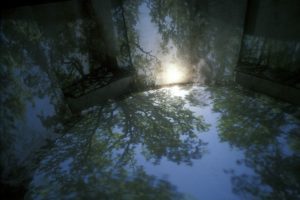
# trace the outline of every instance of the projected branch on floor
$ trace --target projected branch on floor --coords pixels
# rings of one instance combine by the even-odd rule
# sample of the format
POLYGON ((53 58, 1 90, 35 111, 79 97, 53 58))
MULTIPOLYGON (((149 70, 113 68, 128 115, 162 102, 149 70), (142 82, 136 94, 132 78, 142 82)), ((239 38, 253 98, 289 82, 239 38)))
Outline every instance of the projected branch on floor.
POLYGON ((137 165, 136 155, 141 151, 147 161, 158 164, 163 157, 175 163, 183 163, 191 166, 194 159, 200 159, 206 152, 205 148, 206 144, 201 141, 198 134, 207 130, 209 125, 205 123, 202 116, 197 116, 190 110, 184 107, 186 102, 183 98, 172 96, 168 90, 162 89, 157 91, 151 91, 134 95, 120 102, 112 103, 102 107, 96 108, 85 114, 64 136, 57 140, 50 152, 45 152, 45 156, 38 170, 42 175, 42 184, 37 183, 32 185, 32 197, 45 197, 53 195, 60 198, 64 197, 72 191, 77 195, 85 195, 91 198, 95 195, 107 196, 107 198, 122 198, 128 195, 136 198, 136 191, 144 191, 142 198, 156 198, 156 191, 160 191, 157 195, 172 199, 182 198, 181 194, 177 192, 175 187, 168 182, 146 174, 142 166, 137 165), (37 192, 45 189, 43 183, 52 189, 42 194, 37 192), (121 191, 115 188, 123 188, 121 191))

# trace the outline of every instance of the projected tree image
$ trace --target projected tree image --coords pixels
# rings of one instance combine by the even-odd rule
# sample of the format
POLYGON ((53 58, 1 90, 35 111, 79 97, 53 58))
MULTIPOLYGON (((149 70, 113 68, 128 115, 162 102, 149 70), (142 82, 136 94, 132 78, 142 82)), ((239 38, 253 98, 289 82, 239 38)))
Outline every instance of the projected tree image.
POLYGON ((178 164, 192 165, 193 160, 201 158, 205 153, 205 143, 198 137, 201 132, 208 130, 209 124, 205 123, 203 116, 197 116, 190 110, 185 107, 186 101, 181 97, 174 97, 167 88, 159 90, 136 94, 121 101, 96 108, 83 116, 70 130, 54 143, 51 152, 47 151, 41 165, 38 169, 36 176, 45 180, 41 182, 32 182, 32 197, 48 197, 53 196, 62 198, 71 193, 83 195, 95 195, 89 197, 126 198, 154 198, 155 193, 149 191, 160 191, 159 197, 170 199, 176 198, 180 195, 170 183, 148 175, 144 172, 143 167, 136 164, 136 153, 141 151, 145 159, 155 164, 159 164, 161 159, 165 158, 178 164), (136 193, 137 184, 143 192, 136 193))
POLYGON ((244 165, 251 168, 255 171, 256 175, 240 174, 229 169, 225 170, 232 176, 233 191, 246 198, 257 199, 270 199, 274 198, 291 199, 295 199, 299 198, 299 182, 300 178, 299 170, 300 158, 295 146, 290 145, 290 137, 298 137, 299 123, 298 119, 284 113, 282 111, 290 108, 270 99, 247 97, 244 93, 239 90, 227 90, 214 89, 214 110, 221 113, 221 119, 217 122, 221 140, 232 145, 232 147, 242 149, 245 153, 245 158, 237 161, 240 165, 244 165))

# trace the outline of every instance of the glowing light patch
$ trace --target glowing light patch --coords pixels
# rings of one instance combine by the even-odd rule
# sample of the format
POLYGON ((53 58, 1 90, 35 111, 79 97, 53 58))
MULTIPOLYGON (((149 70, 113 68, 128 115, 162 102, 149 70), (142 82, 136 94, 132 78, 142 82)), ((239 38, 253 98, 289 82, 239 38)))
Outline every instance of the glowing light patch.
POLYGON ((184 80, 184 72, 175 64, 171 63, 167 65, 166 65, 164 73, 164 84, 180 83, 181 82, 184 80))
POLYGON ((185 97, 189 92, 189 91, 182 89, 181 88, 177 86, 173 86, 173 87, 167 89, 170 91, 170 92, 172 96, 174 96, 185 97))

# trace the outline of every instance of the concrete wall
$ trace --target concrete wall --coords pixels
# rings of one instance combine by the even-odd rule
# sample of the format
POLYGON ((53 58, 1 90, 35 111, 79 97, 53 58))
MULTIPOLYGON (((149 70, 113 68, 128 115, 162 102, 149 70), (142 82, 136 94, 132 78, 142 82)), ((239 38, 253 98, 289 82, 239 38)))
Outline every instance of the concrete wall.
POLYGON ((248 0, 248 4, 246 20, 245 29, 245 34, 249 35, 253 35, 259 37, 266 37, 279 40, 299 41, 300 37, 300 28, 299 24, 300 20, 300 0, 248 0))
POLYGON ((247 12, 245 22, 244 34, 240 56, 240 62, 256 65, 261 65, 273 69, 278 69, 294 72, 300 71, 300 28, 299 24, 300 20, 300 0, 248 0, 247 12))

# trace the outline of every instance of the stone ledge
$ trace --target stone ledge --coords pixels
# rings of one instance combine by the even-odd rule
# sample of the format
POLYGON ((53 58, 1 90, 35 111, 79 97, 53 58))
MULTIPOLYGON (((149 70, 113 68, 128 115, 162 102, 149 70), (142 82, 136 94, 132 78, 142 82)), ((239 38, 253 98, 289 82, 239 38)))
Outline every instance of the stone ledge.
POLYGON ((246 72, 240 71, 236 71, 236 74, 235 81, 239 84, 245 87, 250 89, 279 99, 296 105, 300 106, 300 89, 286 85, 270 80, 250 74, 246 72))

